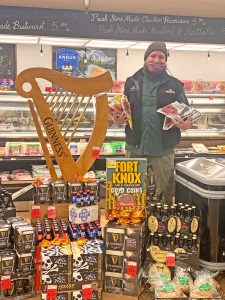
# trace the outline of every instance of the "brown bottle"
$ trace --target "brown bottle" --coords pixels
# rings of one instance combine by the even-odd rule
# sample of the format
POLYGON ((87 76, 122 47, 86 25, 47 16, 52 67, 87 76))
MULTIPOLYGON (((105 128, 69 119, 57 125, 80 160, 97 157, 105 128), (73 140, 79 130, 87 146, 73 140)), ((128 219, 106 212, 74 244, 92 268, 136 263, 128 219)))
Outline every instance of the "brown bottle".
POLYGON ((172 251, 173 248, 172 243, 172 238, 170 234, 169 233, 166 237, 166 243, 165 250, 168 251, 172 251))

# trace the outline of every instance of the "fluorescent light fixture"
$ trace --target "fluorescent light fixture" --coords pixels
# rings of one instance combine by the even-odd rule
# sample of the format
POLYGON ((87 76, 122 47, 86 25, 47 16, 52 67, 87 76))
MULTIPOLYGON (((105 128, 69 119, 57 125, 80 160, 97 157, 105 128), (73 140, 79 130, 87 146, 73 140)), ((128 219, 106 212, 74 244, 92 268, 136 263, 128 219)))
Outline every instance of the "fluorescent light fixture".
POLYGON ((225 52, 225 47, 217 49, 215 49, 212 51, 219 52, 225 52))
POLYGON ((139 42, 137 43, 132 46, 130 46, 130 48, 135 49, 141 49, 146 50, 151 42, 151 41, 147 42, 139 42))
POLYGON ((47 45, 64 46, 79 46, 81 47, 85 45, 89 40, 87 39, 77 39, 63 38, 45 37, 40 37, 40 39, 39 43, 47 45))
POLYGON ((181 43, 168 43, 170 42, 166 43, 167 50, 168 49, 176 49, 174 48, 182 46, 185 44, 181 43))
POLYGON ((90 40, 86 45, 86 47, 94 47, 111 48, 129 48, 137 42, 133 41, 128 41, 110 40, 90 40))
POLYGON ((0 43, 5 44, 3 43, 19 44, 38 44, 39 37, 35 36, 30 36, 12 35, 0 35, 0 43))
POLYGON ((181 50, 198 51, 213 51, 217 49, 219 49, 223 47, 222 45, 208 44, 185 44, 182 46, 176 47, 175 51, 176 50, 181 50))

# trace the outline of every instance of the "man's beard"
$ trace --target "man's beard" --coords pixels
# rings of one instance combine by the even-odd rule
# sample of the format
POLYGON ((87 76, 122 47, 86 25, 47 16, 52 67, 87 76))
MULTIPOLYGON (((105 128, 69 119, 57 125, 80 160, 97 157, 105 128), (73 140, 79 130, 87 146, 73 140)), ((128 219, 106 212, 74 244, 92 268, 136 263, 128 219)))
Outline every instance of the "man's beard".
POLYGON ((146 64, 145 62, 145 69, 150 72, 155 74, 159 74, 163 73, 166 69, 166 64, 162 63, 152 63, 146 64))

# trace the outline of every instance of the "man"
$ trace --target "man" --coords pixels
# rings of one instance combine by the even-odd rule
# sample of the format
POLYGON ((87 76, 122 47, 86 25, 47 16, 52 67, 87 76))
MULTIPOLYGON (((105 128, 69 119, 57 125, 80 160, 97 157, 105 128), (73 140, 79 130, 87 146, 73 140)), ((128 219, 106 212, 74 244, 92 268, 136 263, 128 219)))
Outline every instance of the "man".
MULTIPOLYGON (((170 205, 172 204, 174 173, 174 147, 179 143, 181 135, 180 130, 185 130, 191 127, 191 118, 177 122, 170 130, 163 130, 164 116, 156 111, 160 108, 175 101, 182 102, 188 105, 188 101, 183 90, 183 84, 177 79, 169 75, 166 71, 167 65, 166 63, 168 54, 165 43, 161 42, 152 42, 149 46, 144 55, 144 67, 139 70, 132 76, 127 78, 124 89, 124 93, 128 98, 131 107, 133 124, 133 130, 127 124, 125 129, 126 139, 126 149, 129 153, 129 157, 146 157, 151 165, 156 176, 157 194, 162 195, 163 193, 164 202, 170 205)), ((124 112, 122 115, 114 119, 115 124, 123 124, 128 122, 124 112)))

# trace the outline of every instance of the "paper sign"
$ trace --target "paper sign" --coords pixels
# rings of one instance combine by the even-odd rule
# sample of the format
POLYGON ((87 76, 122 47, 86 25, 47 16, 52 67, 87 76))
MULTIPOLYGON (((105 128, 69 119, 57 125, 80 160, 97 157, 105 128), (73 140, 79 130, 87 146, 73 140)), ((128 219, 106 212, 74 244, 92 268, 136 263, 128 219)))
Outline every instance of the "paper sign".
POLYGON ((91 299, 92 297, 92 288, 91 284, 85 284, 87 285, 82 285, 82 295, 84 299, 91 299))
POLYGON ((168 253, 166 256, 166 266, 170 267, 174 267, 175 265, 175 253, 168 253))
POLYGON ((94 146, 92 149, 92 157, 95 158, 99 158, 101 149, 100 147, 94 146))
POLYGON ((51 219, 57 218, 56 217, 56 207, 54 206, 49 206, 48 208, 48 212, 47 217, 51 219))
POLYGON ((6 290, 10 288, 11 286, 11 280, 10 276, 1 276, 1 290, 6 290))
POLYGON ((31 215, 33 219, 37 219, 40 218, 40 206, 32 206, 31 215))
POLYGON ((135 262, 129 262, 127 268, 127 274, 133 277, 135 277, 137 274, 137 263, 135 262))
POLYGON ((57 295, 57 286, 55 285, 49 285, 47 289, 47 300, 55 300, 57 295))

